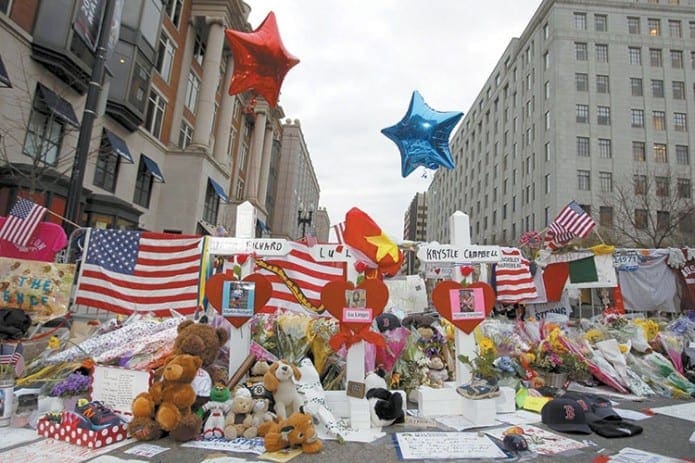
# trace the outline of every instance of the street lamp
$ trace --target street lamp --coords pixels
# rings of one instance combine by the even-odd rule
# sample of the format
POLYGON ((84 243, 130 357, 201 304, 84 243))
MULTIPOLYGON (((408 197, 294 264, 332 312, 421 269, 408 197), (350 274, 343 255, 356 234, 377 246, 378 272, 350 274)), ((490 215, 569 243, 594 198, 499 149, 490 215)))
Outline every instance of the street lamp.
POLYGON ((313 210, 309 210, 306 214, 300 209, 298 212, 297 221, 297 225, 300 226, 301 224, 302 233, 300 238, 305 237, 306 235, 306 226, 311 224, 312 222, 313 210))

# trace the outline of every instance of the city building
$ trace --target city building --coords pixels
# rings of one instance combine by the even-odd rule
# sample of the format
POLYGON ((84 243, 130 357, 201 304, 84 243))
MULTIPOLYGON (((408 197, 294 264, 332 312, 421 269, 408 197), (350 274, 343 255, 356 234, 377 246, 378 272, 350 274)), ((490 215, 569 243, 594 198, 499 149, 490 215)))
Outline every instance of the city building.
MULTIPOLYGON (((404 215, 404 226, 403 239, 415 242, 426 242, 427 220, 428 211, 427 206, 427 192, 422 192, 415 195, 404 215)), ((404 253, 406 274, 414 274, 418 273, 419 267, 419 262, 413 249, 404 253)))
POLYGON ((317 236, 317 226, 318 206, 320 191, 319 185, 300 123, 297 119, 291 120, 287 119, 282 125, 279 162, 277 168, 277 184, 272 222, 271 236, 292 239, 298 239, 308 235, 317 236))
MULTIPOLYGON (((251 31, 247 18, 251 8, 241 0, 126 0, 123 5, 117 42, 112 29, 112 48, 106 62, 107 76, 92 133, 79 208, 79 225, 84 226, 205 234, 234 233, 237 205, 248 200, 256 209, 260 231, 272 230, 280 151, 282 107, 271 108, 263 99, 247 93, 230 96, 228 90, 234 63, 224 33, 226 28, 251 31)), ((77 0, 46 1, 30 0, 4 0, 0 2, 0 56, 12 87, 0 86, 0 215, 5 215, 18 195, 28 195, 55 213, 46 219, 60 223, 65 214, 71 173, 90 77, 95 60, 95 44, 106 2, 77 0)), ((318 192, 310 203, 318 204, 318 192)))
MULTIPOLYGON (((457 209, 470 215, 472 242, 480 244, 515 244, 523 231, 542 231, 565 205, 574 199, 601 225, 600 229, 609 231, 616 225, 618 205, 604 199, 621 187, 632 195, 633 181, 652 178, 657 185, 656 196, 675 197, 692 207, 693 154, 695 136, 695 0, 619 1, 544 0, 519 38, 512 39, 451 139, 451 149, 456 165, 454 170, 438 169, 428 190, 428 239, 448 242, 448 217, 457 209)), ((679 225, 679 245, 695 245, 692 213, 679 225)), ((647 220, 667 224, 670 211, 656 210, 647 220)), ((646 211, 634 208, 635 227, 646 226, 646 211)))

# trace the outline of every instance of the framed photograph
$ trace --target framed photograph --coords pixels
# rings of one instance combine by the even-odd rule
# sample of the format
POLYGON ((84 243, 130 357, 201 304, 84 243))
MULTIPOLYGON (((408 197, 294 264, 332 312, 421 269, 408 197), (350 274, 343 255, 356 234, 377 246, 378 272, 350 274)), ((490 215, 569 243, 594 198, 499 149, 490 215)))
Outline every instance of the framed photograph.
POLYGON ((477 320, 485 318, 485 313, 484 294, 482 288, 466 288, 462 289, 454 289, 450 290, 450 297, 452 320, 477 320))
POLYGON ((223 287, 222 316, 227 317, 242 317, 249 318, 253 316, 254 310, 255 283, 242 281, 225 281, 223 287))
POLYGON ((366 308, 367 304, 366 295, 366 290, 364 289, 345 290, 346 298, 346 303, 345 307, 354 308, 366 308))

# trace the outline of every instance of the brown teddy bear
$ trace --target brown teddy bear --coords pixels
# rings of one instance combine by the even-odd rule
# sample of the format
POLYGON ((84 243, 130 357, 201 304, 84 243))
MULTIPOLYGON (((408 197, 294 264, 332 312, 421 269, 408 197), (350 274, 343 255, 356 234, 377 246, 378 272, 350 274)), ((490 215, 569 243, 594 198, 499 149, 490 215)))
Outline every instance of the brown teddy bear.
POLYGON ((257 360, 254 364, 249 372, 249 377, 246 383, 249 386, 253 384, 259 383, 263 383, 265 373, 270 369, 270 363, 265 360, 257 360))
POLYGON ((271 452, 277 451, 289 447, 300 447, 304 453, 319 453, 323 447, 322 441, 318 437, 310 414, 301 411, 291 414, 286 420, 282 420, 278 423, 274 422, 267 422, 262 424, 259 428, 259 435, 264 436, 264 444, 266 451, 271 452))
POLYGON ((191 385, 196 373, 201 366, 202 360, 198 357, 190 355, 176 355, 169 359, 163 369, 161 381, 155 382, 146 393, 140 393, 134 400, 131 407, 133 419, 128 426, 128 433, 138 440, 150 440, 160 438, 164 432, 169 432, 173 439, 177 441, 186 441, 194 439, 199 435, 202 423, 201 418, 191 411, 191 407, 195 401, 196 395, 191 385))
POLYGON ((227 383, 227 373, 223 370, 212 367, 221 349, 229 338, 229 334, 224 328, 215 328, 208 324, 204 323, 197 323, 191 320, 185 320, 179 324, 177 329, 178 333, 174 343, 173 354, 185 354, 194 355, 200 357, 202 361, 202 366, 209 374, 211 378, 210 386, 218 382, 227 383))
POLYGON ((245 388, 241 387, 235 391, 232 401, 231 410, 227 415, 225 419, 224 434, 225 438, 229 440, 233 440, 239 437, 253 438, 257 436, 257 427, 253 425, 253 419, 252 414, 255 402, 251 395, 250 391, 245 388))

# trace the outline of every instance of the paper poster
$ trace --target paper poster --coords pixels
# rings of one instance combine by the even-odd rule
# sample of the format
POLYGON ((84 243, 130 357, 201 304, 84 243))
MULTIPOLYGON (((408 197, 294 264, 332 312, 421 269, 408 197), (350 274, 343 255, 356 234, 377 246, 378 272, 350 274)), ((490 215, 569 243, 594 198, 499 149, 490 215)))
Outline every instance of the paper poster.
POLYGON ((258 455, 265 453, 264 440, 262 437, 250 439, 240 437, 230 441, 223 438, 209 439, 206 440, 202 439, 191 441, 180 444, 183 447, 187 447, 200 448, 210 450, 217 450, 227 452, 246 452, 258 455))
POLYGON ((122 453, 128 454, 150 458, 169 449, 168 447, 163 447, 158 445, 150 444, 140 444, 127 449, 122 453))
POLYGON ((451 315, 451 320, 481 320, 486 319, 484 294, 482 288, 465 288, 463 289, 454 289, 450 290, 451 315))
POLYGON ((0 452, 0 461, 5 462, 38 462, 42 461, 49 462, 74 463, 79 463, 90 460, 98 456, 134 442, 134 439, 128 439, 96 449, 92 449, 49 438, 40 440, 29 445, 20 446, 4 452, 0 452))
POLYGON ((652 408, 651 411, 655 413, 674 417, 693 422, 695 422, 695 402, 690 402, 690 403, 666 406, 656 408, 652 408))
MULTIPOLYGON (((531 451, 544 455, 553 455, 572 450, 584 448, 587 444, 563 436, 531 425, 515 426, 521 429, 531 451)), ((489 435, 498 439, 502 440, 508 427, 501 427, 484 431, 489 435)))
POLYGON ((496 419, 497 422, 503 423, 511 425, 517 425, 539 423, 542 421, 541 414, 525 410, 516 410, 515 412, 506 414, 500 414, 496 419))
POLYGON ((686 463, 686 460, 677 459, 668 457, 637 449, 627 447, 620 450, 617 454, 610 457, 608 461, 612 463, 646 463, 644 462, 653 463, 686 463))
POLYGON ((0 449, 6 448, 32 441, 39 439, 40 437, 34 429, 15 428, 11 427, 5 427, 2 431, 2 438, 0 441, 0 449))
POLYGON ((389 292, 389 299, 385 308, 387 312, 398 310, 408 313, 419 312, 425 311, 428 307, 427 292, 425 283, 421 276, 417 275, 407 275, 384 280, 384 282, 388 288, 389 292))
POLYGON ((223 285, 223 293, 221 313, 223 317, 236 317, 251 318, 254 313, 254 305, 255 283, 243 281, 225 281, 223 285))
POLYGON ((148 391, 151 379, 151 375, 149 371, 144 371, 132 370, 116 367, 96 365, 93 373, 92 392, 92 400, 97 400, 102 402, 127 420, 130 413, 132 402, 139 393, 148 391))
POLYGON ((394 437, 400 458, 406 460, 412 459, 421 460, 446 459, 478 459, 506 458, 505 453, 494 443, 487 436, 472 432, 415 432, 411 433, 396 433, 394 437))
POLYGON ((75 264, 56 264, 52 263, 0 257, 0 308, 20 308, 26 311, 33 323, 42 323, 66 315, 75 271, 75 264))

